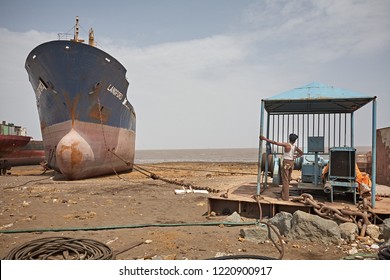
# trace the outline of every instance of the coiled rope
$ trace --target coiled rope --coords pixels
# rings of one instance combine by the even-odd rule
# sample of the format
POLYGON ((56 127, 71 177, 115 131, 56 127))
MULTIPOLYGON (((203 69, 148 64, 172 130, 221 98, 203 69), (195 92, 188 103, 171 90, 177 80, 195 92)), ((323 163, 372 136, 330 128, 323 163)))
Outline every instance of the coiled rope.
POLYGON ((101 242, 89 239, 79 239, 63 237, 51 237, 34 240, 26 243, 12 249, 4 259, 7 260, 78 260, 109 260, 114 259, 114 253, 110 248, 101 242))

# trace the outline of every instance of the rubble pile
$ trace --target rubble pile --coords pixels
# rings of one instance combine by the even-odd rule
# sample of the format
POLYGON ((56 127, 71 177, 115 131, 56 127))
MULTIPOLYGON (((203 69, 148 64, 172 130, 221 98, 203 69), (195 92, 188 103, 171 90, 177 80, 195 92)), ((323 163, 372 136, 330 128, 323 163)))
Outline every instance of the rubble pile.
MULTIPOLYGON (((298 210, 292 214, 285 212, 278 213, 272 218, 262 220, 275 226, 286 244, 291 243, 292 245, 295 240, 321 243, 329 247, 334 247, 344 252, 346 256, 344 259, 381 259, 390 259, 390 218, 384 220, 382 224, 378 225, 371 225, 367 226, 366 233, 364 237, 359 236, 358 226, 354 223, 348 222, 342 223, 327 219, 298 210)), ((264 243, 270 236, 265 227, 261 224, 255 228, 247 228, 239 230, 241 237, 252 242, 264 243)))

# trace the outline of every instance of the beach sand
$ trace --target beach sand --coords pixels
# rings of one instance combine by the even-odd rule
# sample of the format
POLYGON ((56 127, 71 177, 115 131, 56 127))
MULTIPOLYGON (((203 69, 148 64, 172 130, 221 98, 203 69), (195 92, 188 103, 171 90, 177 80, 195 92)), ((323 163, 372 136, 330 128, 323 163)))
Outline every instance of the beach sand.
MULTIPOLYGON (((116 259, 148 259, 152 258, 169 259, 206 259, 225 254, 235 255, 240 254, 256 255, 277 258, 280 254, 271 242, 259 244, 241 238, 240 229, 252 226, 199 226, 193 224, 225 221, 226 217, 208 217, 208 194, 189 193, 176 195, 174 191, 182 187, 159 180, 154 180, 137 171, 131 173, 74 181, 54 180, 59 177, 52 170, 43 174, 40 166, 12 167, 11 175, 0 177, 1 193, 0 216, 0 226, 2 230, 33 230, 25 233, 0 233, 0 257, 4 258, 14 247, 33 240, 46 237, 67 237, 92 239, 105 243, 116 252, 125 251, 116 255, 116 259), (143 244, 127 251, 130 245, 151 239, 150 244, 143 244), (153 226, 150 224, 173 224, 169 227, 153 226), (45 229, 35 233, 34 229, 45 229), (133 227, 141 224, 146 225, 141 227, 133 227), (54 232, 49 229, 59 230, 54 232), (76 228, 81 230, 70 230, 76 228)), ((162 178, 217 190, 222 193, 228 189, 242 184, 256 182, 257 178, 257 164, 235 163, 193 163, 167 163, 140 165, 144 169, 151 171, 162 178)), ((291 241, 285 239, 283 259, 318 259, 340 259, 347 255, 348 245, 326 245, 307 242, 291 241)))

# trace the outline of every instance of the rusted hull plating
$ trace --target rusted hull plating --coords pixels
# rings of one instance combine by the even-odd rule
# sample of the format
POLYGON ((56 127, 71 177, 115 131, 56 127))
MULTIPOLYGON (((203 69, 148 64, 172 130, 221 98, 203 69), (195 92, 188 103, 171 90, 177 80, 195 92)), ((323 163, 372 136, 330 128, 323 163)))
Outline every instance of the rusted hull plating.
POLYGON ((12 166, 35 165, 42 163, 45 159, 45 155, 42 141, 36 140, 31 140, 27 145, 23 147, 19 150, 12 153, 6 156, 5 158, 12 166))
POLYGON ((133 131, 104 125, 81 122, 76 121, 72 127, 72 122, 70 121, 44 128, 42 132, 45 140, 45 153, 50 166, 61 173, 67 178, 71 180, 80 179, 119 172, 131 170, 133 166, 134 156, 135 134, 133 131))
POLYGON ((20 149, 29 143, 31 137, 26 136, 10 135, 0 135, 0 158, 2 158, 20 149))

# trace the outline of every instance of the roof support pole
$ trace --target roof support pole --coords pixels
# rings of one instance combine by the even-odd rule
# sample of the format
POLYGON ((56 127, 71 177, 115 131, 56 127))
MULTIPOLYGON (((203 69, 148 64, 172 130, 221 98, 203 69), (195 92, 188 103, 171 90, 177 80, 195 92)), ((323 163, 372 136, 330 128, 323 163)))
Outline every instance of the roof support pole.
MULTIPOLYGON (((268 176, 268 172, 269 160, 268 156, 271 152, 272 151, 268 151, 268 145, 270 144, 266 143, 266 154, 265 158, 264 167, 264 174, 265 174, 263 178, 264 178, 264 189, 267 188, 268 176)), ((270 136, 270 116, 271 115, 267 114, 266 135, 266 137, 270 139, 272 139, 270 136)))
POLYGON ((350 117, 351 117, 350 122, 351 129, 350 142, 352 148, 354 148, 354 114, 355 113, 351 112, 350 117))
POLYGON ((371 204, 373 208, 375 208, 376 188, 376 106, 376 99, 377 98, 373 99, 372 116, 372 178, 371 197, 371 204))
MULTIPOLYGON (((262 156, 262 142, 263 142, 259 137, 259 146, 258 163, 258 167, 257 186, 257 195, 260 195, 260 184, 261 174, 262 156)), ((263 131, 264 113, 264 100, 261 100, 260 120, 260 134, 258 135, 263 135, 263 131)), ((265 178, 265 181, 267 181, 267 178, 265 178)), ((267 176, 267 174, 264 175, 267 176)))

